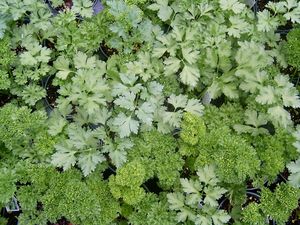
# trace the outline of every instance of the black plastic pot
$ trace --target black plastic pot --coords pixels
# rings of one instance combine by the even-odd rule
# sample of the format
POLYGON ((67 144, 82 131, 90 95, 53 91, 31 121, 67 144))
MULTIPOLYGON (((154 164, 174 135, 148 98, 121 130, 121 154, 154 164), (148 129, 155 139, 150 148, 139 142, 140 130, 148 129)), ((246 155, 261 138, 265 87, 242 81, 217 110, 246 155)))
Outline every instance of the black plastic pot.
MULTIPOLYGON (((94 14, 95 15, 101 12, 104 8, 100 0, 93 0, 93 4, 92 6, 94 14)), ((53 16, 57 16, 55 15, 59 14, 59 10, 58 10, 52 6, 51 1, 52 0, 44 0, 46 4, 47 4, 53 15, 53 16)), ((83 18, 79 15, 78 14, 77 19, 83 20, 83 18)))
POLYGON ((19 212, 20 211, 20 207, 19 207, 17 199, 14 197, 13 197, 10 202, 6 205, 5 210, 6 208, 7 213, 19 212))
MULTIPOLYGON (((47 95, 44 99, 43 97, 44 106, 46 111, 49 117, 50 114, 53 110, 53 108, 49 102, 47 98, 47 95)), ((44 79, 42 79, 41 83, 42 81, 42 85, 43 87, 46 91, 47 93, 47 87, 48 89, 49 82, 51 78, 51 76, 49 76, 45 77, 44 79)))

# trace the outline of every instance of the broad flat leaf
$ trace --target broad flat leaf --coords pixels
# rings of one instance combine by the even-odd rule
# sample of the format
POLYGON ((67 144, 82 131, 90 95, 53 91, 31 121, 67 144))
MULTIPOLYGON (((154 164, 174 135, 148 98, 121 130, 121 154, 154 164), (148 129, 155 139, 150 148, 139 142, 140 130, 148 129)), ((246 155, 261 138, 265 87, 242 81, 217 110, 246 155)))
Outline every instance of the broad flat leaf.
POLYGON ((124 84, 129 84, 127 85, 133 86, 134 84, 138 79, 138 77, 133 74, 120 73, 120 78, 124 84))
POLYGON ((297 160, 297 161, 289 163, 287 166, 288 169, 291 174, 290 175, 288 179, 290 184, 294 186, 295 187, 300 188, 300 159, 297 160))
POLYGON ((221 9, 226 10, 231 10, 236 14, 237 14, 241 13, 244 9, 245 8, 245 4, 241 3, 237 0, 219 0, 221 9))
POLYGON ((262 113, 259 114, 257 111, 253 110, 249 110, 247 109, 245 113, 245 120, 246 124, 251 125, 252 125, 257 128, 258 127, 267 124, 267 117, 262 113))
POLYGON ((196 217, 195 221, 195 225, 212 225, 212 222, 210 218, 203 216, 205 215, 198 214, 196 217))
POLYGON ((204 107, 199 100, 195 99, 189 99, 187 103, 185 108, 184 109, 185 111, 198 115, 203 115, 204 107))
POLYGON ((104 124, 102 125, 106 124, 106 121, 111 117, 112 113, 113 112, 109 112, 107 108, 101 108, 99 111, 95 112, 94 117, 94 121, 95 119, 96 123, 104 124))
POLYGON ((42 47, 40 52, 39 55, 36 56, 36 58, 39 62, 48 63, 51 58, 50 56, 51 52, 51 50, 45 47, 42 47))
POLYGON ((214 99, 220 96, 221 94, 221 89, 220 85, 218 81, 214 80, 212 84, 207 90, 207 91, 209 94, 212 100, 213 99, 214 99))
POLYGON ((265 9, 265 10, 262 11, 257 13, 258 23, 257 22, 257 27, 258 31, 267 32, 271 31, 276 30, 276 29, 279 25, 279 20, 277 17, 273 17, 269 11, 265 9))
POLYGON ((121 167, 127 160, 127 152, 123 151, 120 151, 116 150, 114 151, 110 151, 109 156, 112 161, 112 162, 116 167, 117 168, 121 167))
POLYGON ((58 70, 59 70, 56 74, 57 77, 61 79, 65 80, 72 71, 70 70, 69 65, 70 63, 68 59, 67 59, 63 56, 59 56, 55 62, 54 61, 53 66, 58 70))
POLYGON ((164 69, 166 73, 166 75, 171 75, 176 73, 179 69, 181 65, 179 64, 181 64, 181 60, 178 59, 174 57, 170 57, 164 60, 164 62, 165 66, 164 69))
POLYGON ((171 7, 168 6, 168 0, 157 0, 156 3, 154 3, 148 6, 147 8, 154 11, 158 11, 158 17, 163 21, 167 21, 171 16, 173 11, 171 7))
POLYGON ((223 194, 227 192, 227 190, 223 188, 219 187, 215 187, 209 186, 204 188, 205 195, 204 202, 206 204, 208 204, 213 207, 217 207, 219 204, 217 200, 221 198, 223 194))
POLYGON ((198 80, 200 76, 200 74, 199 70, 196 66, 186 65, 185 65, 181 73, 180 72, 180 76, 182 83, 183 83, 192 87, 195 87, 197 84, 198 80))
POLYGON ((184 192, 188 194, 189 194, 193 193, 198 194, 200 189, 201 189, 200 183, 196 181, 190 180, 186 179, 188 178, 183 178, 179 180, 181 181, 180 182, 184 192))
POLYGON ((269 114, 272 121, 276 124, 281 126, 282 127, 286 128, 290 125, 292 124, 291 117, 289 113, 285 109, 280 106, 276 106, 268 109, 268 114, 269 114))
POLYGON ((259 93, 255 99, 258 103, 263 104, 272 104, 276 102, 275 96, 276 98, 275 88, 273 86, 267 85, 269 86, 262 87, 260 88, 259 93))
POLYGON ((288 11, 292 9, 293 8, 297 7, 299 3, 298 2, 297 0, 287 0, 283 2, 283 4, 287 9, 288 11))
POLYGON ((168 103, 173 105, 175 109, 175 110, 179 108, 185 108, 187 103, 188 99, 186 95, 183 95, 181 94, 177 96, 173 94, 171 94, 171 95, 168 99, 168 103))
POLYGON ((199 57, 199 51, 194 50, 192 47, 187 47, 189 46, 182 45, 182 54, 184 58, 189 64, 193 64, 196 63, 196 62, 199 57))
POLYGON ((184 203, 185 199, 183 195, 183 194, 176 192, 172 193, 167 194, 167 198, 170 205, 169 208, 172 210, 180 210, 184 207, 184 203))
POLYGON ((24 52, 20 54, 20 60, 22 65, 34 66, 35 65, 39 62, 37 60, 30 52, 26 51, 28 52, 24 52))
POLYGON ((228 97, 232 99, 235 99, 239 97, 239 93, 237 87, 236 88, 235 84, 231 83, 230 84, 228 83, 226 84, 224 84, 222 88, 223 93, 228 97))
POLYGON ((163 122, 165 123, 169 123, 171 126, 176 127, 180 127, 181 120, 182 116, 182 110, 180 110, 176 112, 164 112, 163 117, 163 122))
POLYGON ((281 91, 282 95, 283 105, 287 107, 299 108, 300 106, 300 102, 298 94, 298 91, 294 88, 285 88, 281 91))
POLYGON ((113 85, 112 92, 112 96, 114 97, 120 95, 121 95, 126 92, 128 92, 129 88, 123 84, 119 83, 117 83, 113 85))
POLYGON ((287 20, 291 20, 292 23, 300 23, 300 5, 298 2, 298 7, 284 14, 284 16, 287 20))
POLYGON ((84 0, 73 0, 73 5, 71 9, 75 14, 77 13, 84 17, 91 18, 93 14, 92 4, 94 4, 90 1, 84 0))
POLYGON ((67 122, 63 117, 59 116, 58 115, 55 119, 55 122, 53 122, 48 126, 49 130, 48 128, 48 132, 51 136, 55 136, 60 133, 61 133, 64 127, 66 126, 67 122))
POLYGON ((136 96, 134 93, 130 92, 125 92, 125 93, 117 98, 117 99, 113 102, 117 105, 121 107, 132 111, 134 110, 136 106, 135 105, 135 101, 134 103, 136 96))
POLYGON ((113 121, 113 125, 118 128, 118 132, 121 138, 126 137, 128 137, 131 133, 138 134, 139 122, 135 120, 130 116, 127 116, 122 112, 118 114, 118 115, 113 121))
POLYGON ((94 56, 89 58, 88 57, 85 53, 81 52, 77 52, 77 53, 74 57, 74 63, 76 68, 79 69, 81 68, 86 69, 91 69, 95 68, 96 64, 96 58, 94 56))
POLYGON ((215 212, 212 216, 212 219, 214 223, 214 225, 223 225, 229 222, 229 221, 231 217, 223 210, 217 210, 216 213, 215 212))
POLYGON ((70 141, 65 141, 65 142, 59 145, 55 145, 56 150, 57 152, 53 154, 51 162, 54 166, 59 167, 63 167, 64 170, 66 170, 70 168, 76 164, 76 158, 75 156, 76 152, 73 147, 73 146, 70 141))
POLYGON ((83 172, 84 176, 88 176, 90 173, 94 171, 98 163, 100 163, 106 160, 106 158, 99 152, 91 148, 89 152, 80 154, 79 158, 78 159, 78 164, 83 172))
POLYGON ((218 178, 216 177, 215 170, 214 166, 210 165, 206 165, 204 168, 198 169, 197 174, 199 178, 200 182, 204 182, 206 184, 214 186, 219 182, 218 178))
POLYGON ((168 49, 168 48, 163 45, 160 43, 155 43, 152 51, 152 56, 158 58, 162 57, 168 49))
POLYGON ((178 222, 184 222, 188 219, 192 221, 194 220, 195 216, 195 215, 194 211, 187 208, 182 208, 180 212, 177 212, 177 216, 176 217, 178 222))
POLYGON ((148 102, 144 102, 138 109, 136 112, 135 111, 137 117, 144 123, 150 126, 152 125, 154 109, 152 105, 148 102))
POLYGON ((154 81, 150 82, 150 83, 148 87, 149 92, 153 95, 158 96, 156 95, 161 95, 163 90, 163 85, 162 85, 155 81, 154 81))
POLYGON ((158 16, 162 21, 166 21, 170 19, 173 12, 172 8, 168 6, 161 6, 158 12, 158 16))

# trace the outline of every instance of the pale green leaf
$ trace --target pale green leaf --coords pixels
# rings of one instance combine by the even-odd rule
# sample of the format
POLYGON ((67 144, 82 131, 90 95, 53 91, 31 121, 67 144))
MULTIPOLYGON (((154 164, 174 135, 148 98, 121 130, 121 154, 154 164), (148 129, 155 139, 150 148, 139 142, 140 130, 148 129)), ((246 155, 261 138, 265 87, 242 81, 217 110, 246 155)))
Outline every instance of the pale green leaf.
POLYGON ((207 165, 203 168, 198 169, 197 174, 199 178, 200 182, 204 182, 206 184, 214 186, 219 182, 218 178, 216 177, 215 170, 214 166, 210 165, 207 165))
POLYGON ((144 123, 150 126, 152 125, 153 118, 154 108, 149 102, 144 102, 138 109, 136 112, 136 116, 144 123))
POLYGON ((182 45, 182 54, 184 58, 189 64, 193 64, 196 63, 196 62, 199 57, 199 51, 195 50, 194 49, 194 48, 186 46, 187 45, 182 45))
POLYGON ((75 56, 74 57, 74 63, 76 68, 79 69, 81 68, 86 69, 91 69, 95 68, 96 64, 96 58, 94 56, 89 58, 88 57, 85 53, 81 52, 77 52, 75 56))
POLYGON ((175 109, 175 110, 179 108, 185 108, 187 103, 188 99, 186 95, 183 95, 181 94, 177 96, 173 94, 171 94, 171 95, 168 99, 168 103, 173 105, 175 109))
POLYGON ((175 74, 180 68, 181 64, 181 61, 178 59, 174 57, 170 57, 164 60, 164 62, 165 66, 164 69, 167 75, 175 74))
POLYGON ((272 104, 276 102, 276 98, 275 88, 273 86, 267 85, 269 86, 264 86, 260 88, 259 93, 255 99, 258 103, 263 104, 272 104))
POLYGON ((172 210, 180 210, 184 207, 184 203, 185 199, 183 195, 183 194, 176 192, 175 193, 171 193, 167 194, 167 198, 170 205, 169 208, 172 210))
POLYGON ((80 155, 78 159, 78 164, 80 167, 85 177, 86 176, 87 176, 96 169, 97 164, 98 164, 106 160, 106 158, 99 152, 93 149, 91 149, 88 152, 80 154, 80 155))
POLYGON ((65 80, 72 71, 69 67, 70 61, 63 56, 59 56, 55 62, 54 61, 53 66, 58 70, 59 70, 56 74, 57 77, 61 79, 65 80))
POLYGON ((184 192, 188 194, 193 194, 191 193, 198 194, 201 189, 200 183, 198 181, 188 180, 187 178, 184 178, 180 179, 180 182, 184 192))
POLYGON ((123 108, 133 111, 135 108, 135 101, 134 103, 136 95, 134 93, 130 92, 125 92, 125 93, 117 98, 117 99, 113 102, 117 105, 123 108))
POLYGON ((183 83, 192 87, 194 87, 196 86, 198 81, 200 77, 200 73, 199 69, 195 66, 187 65, 185 65, 181 73, 180 72, 180 76, 182 83, 183 83))
POLYGON ((292 124, 291 117, 289 113, 285 109, 280 106, 276 106, 268 109, 268 113, 273 123, 282 127, 286 128, 292 124))
POLYGON ((116 150, 114 151, 110 151, 109 156, 112 162, 116 167, 117 168, 121 167, 127 160, 127 152, 123 151, 120 151, 116 150))
POLYGON ((118 132, 121 138, 126 137, 128 137, 131 133, 138 134, 139 122, 135 120, 130 116, 127 116, 123 113, 122 112, 118 114, 118 115, 115 119, 114 117, 113 124, 116 128, 117 127, 118 132))
POLYGON ((203 115, 204 107, 199 100, 195 99, 189 99, 184 109, 185 111, 198 115, 203 115))

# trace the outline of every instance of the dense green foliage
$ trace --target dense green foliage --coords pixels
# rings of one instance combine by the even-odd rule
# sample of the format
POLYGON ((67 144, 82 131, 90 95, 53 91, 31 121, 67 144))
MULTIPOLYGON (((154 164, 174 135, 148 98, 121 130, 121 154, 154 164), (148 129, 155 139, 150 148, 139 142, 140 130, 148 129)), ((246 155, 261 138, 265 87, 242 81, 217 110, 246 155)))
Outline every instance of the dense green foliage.
MULTIPOLYGON (((4 208, 15 196, 23 212, 18 217, 20 225, 47 225, 63 218, 75 225, 177 225, 267 224, 271 219, 283 225, 298 205, 300 181, 300 128, 291 112, 300 108, 299 92, 295 78, 286 73, 299 71, 300 59, 299 31, 300 15, 300 2, 293 0, 271 1, 255 15, 247 4, 240 0, 104 0, 100 13, 91 0, 52 0, 48 2, 28 0, 2 0, 0 6, 0 204, 4 208), (276 30, 289 25, 293 27, 285 39, 276 30), (252 201, 251 195, 256 196, 256 201, 252 201)), ((0 224, 7 222, 0 218, 0 224)))

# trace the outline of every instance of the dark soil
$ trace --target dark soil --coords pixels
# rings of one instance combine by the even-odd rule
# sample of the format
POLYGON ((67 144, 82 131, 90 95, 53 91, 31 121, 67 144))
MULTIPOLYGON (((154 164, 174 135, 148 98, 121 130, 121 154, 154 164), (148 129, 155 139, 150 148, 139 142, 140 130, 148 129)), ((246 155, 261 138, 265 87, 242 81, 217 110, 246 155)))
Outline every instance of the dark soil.
POLYGON ((0 107, 4 106, 5 104, 10 102, 14 97, 12 95, 8 94, 6 94, 0 93, 0 107))
POLYGON ((68 220, 67 222, 66 218, 63 218, 59 220, 58 219, 57 223, 53 224, 52 223, 48 223, 48 225, 72 225, 68 220))
POLYGON ((112 49, 108 47, 105 43, 101 43, 99 48, 98 53, 100 57, 100 59, 106 61, 110 56, 114 54, 118 54, 118 51, 116 49, 112 49))
POLYGON ((59 87, 57 86, 52 85, 52 83, 53 77, 48 77, 42 81, 42 84, 43 86, 46 90, 47 95, 45 99, 47 106, 47 107, 54 108, 56 105, 56 99, 57 99, 59 95, 58 93, 59 87))

